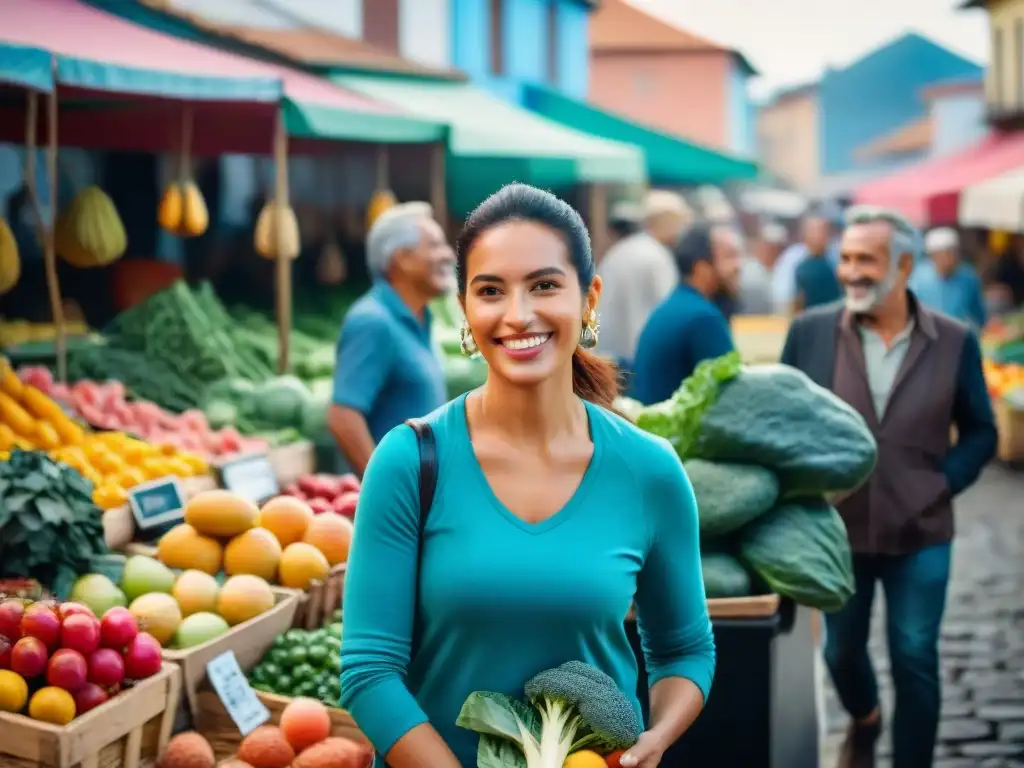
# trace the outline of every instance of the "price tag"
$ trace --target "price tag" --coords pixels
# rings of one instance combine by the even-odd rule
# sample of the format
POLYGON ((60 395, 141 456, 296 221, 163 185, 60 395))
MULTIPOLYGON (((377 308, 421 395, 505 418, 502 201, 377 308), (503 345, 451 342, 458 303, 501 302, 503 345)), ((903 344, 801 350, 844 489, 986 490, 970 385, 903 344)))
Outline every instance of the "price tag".
POLYGON ((126 558, 122 555, 110 554, 94 557, 91 562, 91 571, 106 576, 112 580, 115 584, 119 584, 123 575, 126 558))
POLYGON ((207 675, 212 686, 243 737, 247 735, 259 726, 270 720, 270 712, 259 699, 239 666, 233 651, 228 651, 212 659, 207 665, 207 675))
POLYGON ((259 505, 279 494, 280 490, 273 467, 267 455, 263 454, 255 454, 235 459, 220 466, 221 485, 228 490, 259 505))
POLYGON ((179 522, 184 519, 185 495, 177 477, 165 477, 136 486, 129 490, 129 502, 138 530, 143 532, 162 526, 179 522))

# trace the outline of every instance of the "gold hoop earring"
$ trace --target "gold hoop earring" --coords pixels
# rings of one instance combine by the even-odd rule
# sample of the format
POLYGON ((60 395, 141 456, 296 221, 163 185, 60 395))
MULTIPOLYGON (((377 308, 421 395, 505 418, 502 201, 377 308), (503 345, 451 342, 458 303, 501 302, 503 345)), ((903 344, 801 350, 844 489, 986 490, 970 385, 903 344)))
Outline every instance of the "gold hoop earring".
POLYGON ((598 344, 599 322, 597 313, 590 309, 584 317, 584 323, 580 333, 579 346, 585 349, 593 349, 598 344))
POLYGON ((462 354, 467 357, 472 357, 477 354, 479 350, 468 324, 465 320, 460 330, 460 346, 462 354))

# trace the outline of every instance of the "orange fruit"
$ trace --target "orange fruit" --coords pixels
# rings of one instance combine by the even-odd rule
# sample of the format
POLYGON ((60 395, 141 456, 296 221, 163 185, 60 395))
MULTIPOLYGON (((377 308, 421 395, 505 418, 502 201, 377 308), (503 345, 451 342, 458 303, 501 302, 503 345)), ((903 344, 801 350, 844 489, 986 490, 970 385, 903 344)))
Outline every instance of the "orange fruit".
POLYGON ((26 681, 18 674, 9 670, 0 670, 0 712, 17 713, 23 709, 28 698, 28 687, 26 681))
POLYGON ((128 494, 124 487, 108 482, 95 488, 93 494, 93 502, 103 510, 108 510, 128 503, 128 494))
POLYGON ((331 732, 331 721, 326 705, 313 699, 300 697, 294 699, 287 705, 282 713, 279 726, 287 741, 297 753, 328 738, 331 732))
POLYGON ((275 535, 282 547, 286 547, 292 543, 301 541, 309 525, 314 520, 314 513, 308 504, 303 500, 289 496, 278 496, 266 502, 260 512, 257 525, 266 529, 275 535))
POLYGON ((132 488, 144 482, 146 478, 143 472, 139 469, 135 467, 126 466, 111 479, 113 483, 127 489, 132 488))
POLYGON ((325 555, 313 545, 302 542, 296 542, 287 546, 282 553, 278 567, 278 579, 280 584, 286 588, 306 590, 312 581, 324 581, 329 573, 330 565, 325 555))
POLYGON ((330 513, 326 513, 314 517, 304 534, 303 541, 314 546, 322 552, 331 566, 346 562, 349 554, 353 530, 353 523, 344 516, 330 513))
POLYGON ((76 709, 74 699, 68 691, 52 686, 40 688, 29 700, 29 718, 59 725, 66 725, 75 717, 76 709))
POLYGON ((258 576, 271 583, 276 578, 278 567, 282 552, 280 544, 271 532, 262 528, 252 528, 231 539, 224 550, 223 563, 224 572, 230 576, 241 574, 248 574, 258 576))

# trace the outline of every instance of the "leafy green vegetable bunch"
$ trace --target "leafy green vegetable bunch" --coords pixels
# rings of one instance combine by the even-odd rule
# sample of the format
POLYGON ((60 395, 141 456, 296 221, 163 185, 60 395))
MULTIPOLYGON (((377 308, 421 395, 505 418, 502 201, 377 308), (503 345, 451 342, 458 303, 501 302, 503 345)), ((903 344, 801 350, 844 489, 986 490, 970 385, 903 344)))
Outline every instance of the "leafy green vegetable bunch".
POLYGON ((642 732, 642 726, 631 703, 608 675, 586 663, 573 661, 535 675, 525 686, 525 701, 498 693, 481 691, 470 694, 463 706, 456 725, 480 733, 477 768, 561 768, 568 755, 586 749, 604 753, 633 746, 642 732))
POLYGON ((34 578, 58 595, 66 595, 79 574, 90 572, 93 559, 108 553, 102 523, 102 512, 92 501, 92 485, 76 470, 53 461, 43 452, 14 450, 7 462, 0 462, 0 575, 34 578))

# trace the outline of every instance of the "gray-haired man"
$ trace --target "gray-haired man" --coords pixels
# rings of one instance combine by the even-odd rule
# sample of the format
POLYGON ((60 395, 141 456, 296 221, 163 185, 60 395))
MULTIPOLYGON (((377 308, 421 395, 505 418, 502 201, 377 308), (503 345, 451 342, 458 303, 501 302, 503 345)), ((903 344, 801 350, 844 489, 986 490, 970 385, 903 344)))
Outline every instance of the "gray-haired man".
POLYGON ((340 449, 354 471, 361 475, 375 446, 388 431, 409 418, 422 417, 442 405, 447 399, 443 369, 431 345, 428 302, 449 290, 453 277, 454 255, 439 224, 432 217, 432 208, 426 203, 400 203, 377 218, 367 236, 367 263, 374 280, 373 288, 351 307, 342 327, 338 348, 332 403, 328 411, 328 425, 340 449))
POLYGON ((874 766, 875 743, 881 727, 878 691, 867 647, 873 600, 879 582, 885 592, 887 634, 895 694, 893 729, 893 768, 929 768, 932 764, 941 703, 938 642, 950 570, 950 546, 954 531, 952 499, 974 482, 994 452, 997 437, 976 335, 960 322, 924 307, 907 288, 920 235, 898 214, 883 209, 860 207, 849 210, 841 243, 838 275, 846 300, 811 309, 793 321, 781 359, 845 400, 864 417, 878 444, 878 461, 872 476, 860 489, 838 503, 854 553, 855 596, 840 611, 827 615, 825 656, 836 690, 852 721, 840 763, 845 768, 874 766), (951 426, 957 429, 957 444, 950 446, 951 426))

